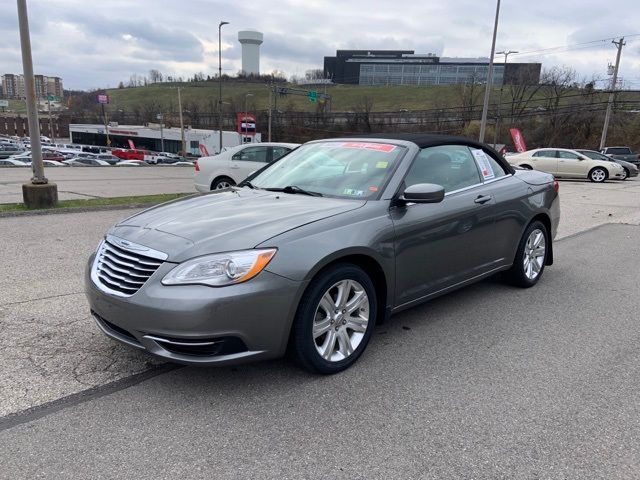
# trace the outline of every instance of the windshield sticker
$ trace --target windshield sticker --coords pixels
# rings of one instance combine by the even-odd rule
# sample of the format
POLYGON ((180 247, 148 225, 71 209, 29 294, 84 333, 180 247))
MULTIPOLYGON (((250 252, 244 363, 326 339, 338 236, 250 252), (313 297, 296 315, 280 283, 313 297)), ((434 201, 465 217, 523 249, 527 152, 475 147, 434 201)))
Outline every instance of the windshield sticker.
POLYGON ((386 169, 388 166, 388 162, 381 161, 376 163, 376 169, 386 169))
POLYGON ((346 188, 343 190, 343 194, 345 195, 358 196, 364 196, 365 192, 361 190, 352 189, 348 188, 346 188))
POLYGON ((360 142, 347 142, 340 144, 341 147, 346 148, 364 149, 378 151, 382 152, 387 153, 391 152, 396 149, 396 145, 374 143, 360 142))
POLYGON ((494 179, 495 175, 489 160, 486 155, 484 151, 479 149, 472 149, 472 152, 475 159, 482 174, 484 180, 494 179))
POLYGON ((378 187, 376 186, 369 186, 368 189, 370 192, 376 192, 378 191, 378 187))

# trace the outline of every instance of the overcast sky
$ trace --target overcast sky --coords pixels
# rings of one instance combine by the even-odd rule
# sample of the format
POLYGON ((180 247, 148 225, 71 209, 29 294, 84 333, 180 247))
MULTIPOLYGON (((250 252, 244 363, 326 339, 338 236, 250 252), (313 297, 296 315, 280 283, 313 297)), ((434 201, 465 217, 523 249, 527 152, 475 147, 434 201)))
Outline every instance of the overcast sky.
MULTIPOLYGON (((230 21, 223 29, 222 48, 224 73, 235 74, 241 67, 241 50, 236 36, 239 30, 255 29, 265 33, 261 50, 261 70, 264 74, 276 69, 291 75, 303 76, 306 69, 323 67, 323 56, 335 54, 335 49, 406 49, 452 57, 488 57, 490 50, 495 8, 494 0, 403 1, 341 0, 253 0, 244 2, 227 0, 27 0, 29 13, 35 73, 62 77, 66 89, 90 89, 117 85, 119 81, 127 81, 131 74, 147 74, 152 67, 166 74, 188 76, 199 71, 212 75, 217 72, 218 50, 217 25, 220 20, 230 21)), ((614 4, 600 0, 502 0, 496 51, 507 49, 523 52, 509 57, 510 61, 541 61, 544 67, 567 65, 576 69, 581 76, 606 78, 607 63, 615 61, 616 50, 609 40, 583 45, 587 42, 629 34, 622 54, 621 73, 625 86, 640 89, 640 0, 619 0, 614 4)), ((15 0, 0 0, 0 73, 22 73, 15 0)))

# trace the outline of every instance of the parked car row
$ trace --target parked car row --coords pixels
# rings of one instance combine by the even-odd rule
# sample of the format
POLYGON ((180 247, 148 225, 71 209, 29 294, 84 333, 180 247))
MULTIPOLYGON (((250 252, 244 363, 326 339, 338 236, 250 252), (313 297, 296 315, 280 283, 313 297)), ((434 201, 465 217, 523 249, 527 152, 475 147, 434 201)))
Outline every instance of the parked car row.
POLYGON ((537 170, 553 174, 557 178, 588 179, 593 182, 600 183, 610 180, 625 180, 629 177, 638 177, 638 168, 635 164, 606 155, 597 151, 580 149, 550 148, 540 148, 505 157, 510 164, 524 169, 537 170))

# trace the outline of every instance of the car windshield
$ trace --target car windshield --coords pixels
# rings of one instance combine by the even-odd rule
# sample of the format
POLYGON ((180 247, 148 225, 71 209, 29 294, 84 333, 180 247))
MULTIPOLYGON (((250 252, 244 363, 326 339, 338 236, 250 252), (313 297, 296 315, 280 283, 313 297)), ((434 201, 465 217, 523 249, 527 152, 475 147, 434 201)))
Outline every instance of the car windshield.
POLYGON ((295 150, 267 168, 250 181, 251 185, 257 188, 278 190, 283 189, 288 193, 301 193, 308 192, 339 198, 376 198, 391 175, 405 147, 385 143, 338 141, 328 141, 305 145, 295 150))

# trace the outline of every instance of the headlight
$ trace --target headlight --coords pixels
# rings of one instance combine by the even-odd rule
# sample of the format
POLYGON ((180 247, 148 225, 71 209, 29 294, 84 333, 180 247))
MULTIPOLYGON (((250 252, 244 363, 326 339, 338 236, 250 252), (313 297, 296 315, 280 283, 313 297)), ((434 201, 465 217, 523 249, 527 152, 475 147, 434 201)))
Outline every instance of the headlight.
POLYGON ((277 249, 257 249, 251 250, 214 254, 191 259, 182 263, 169 272, 162 280, 163 285, 174 285, 197 284, 212 286, 224 286, 244 282, 254 277, 264 269, 276 253, 277 249))

